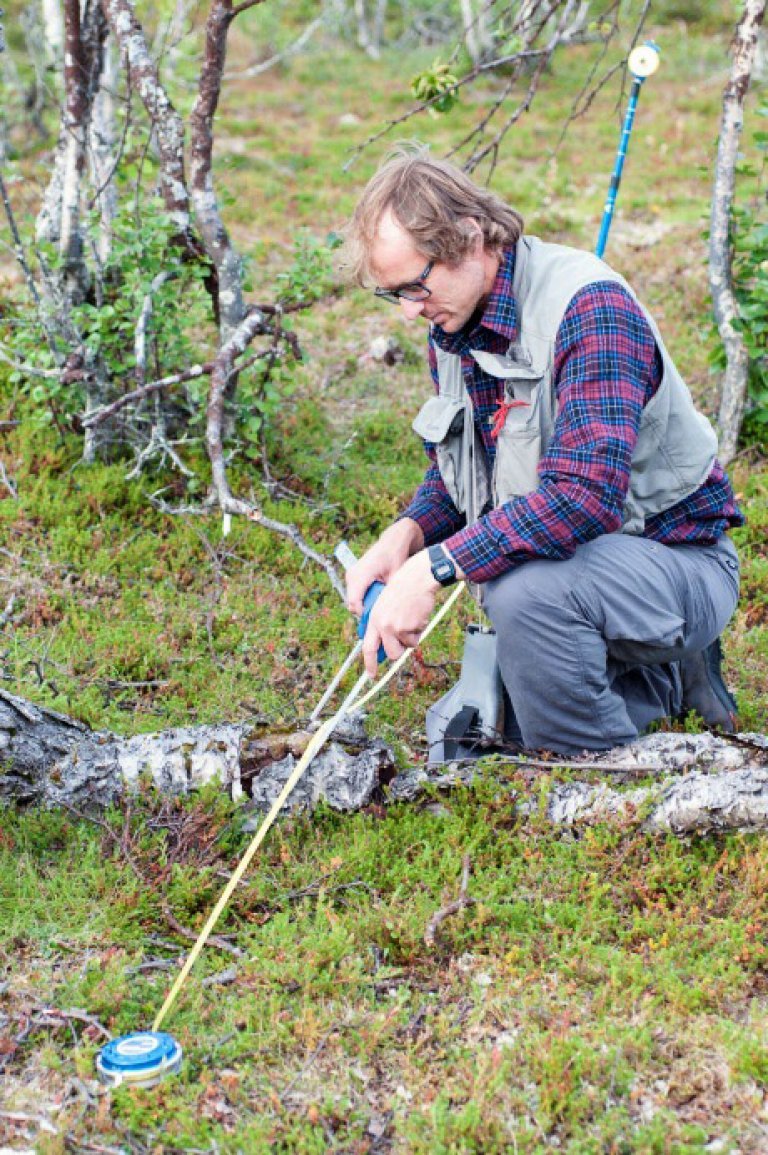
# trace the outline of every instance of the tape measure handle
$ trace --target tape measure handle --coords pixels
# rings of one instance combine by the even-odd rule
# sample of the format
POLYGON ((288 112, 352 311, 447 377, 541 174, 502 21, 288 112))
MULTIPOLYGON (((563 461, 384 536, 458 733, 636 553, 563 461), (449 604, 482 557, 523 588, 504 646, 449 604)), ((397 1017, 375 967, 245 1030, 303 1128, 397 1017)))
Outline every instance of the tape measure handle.
MULTIPOLYGON (((367 591, 363 599, 363 612, 358 624, 358 638, 363 639, 367 630, 370 615, 378 598, 385 587, 381 581, 374 581, 367 591)), ((380 645, 377 657, 379 664, 386 660, 386 653, 382 644, 380 645)))

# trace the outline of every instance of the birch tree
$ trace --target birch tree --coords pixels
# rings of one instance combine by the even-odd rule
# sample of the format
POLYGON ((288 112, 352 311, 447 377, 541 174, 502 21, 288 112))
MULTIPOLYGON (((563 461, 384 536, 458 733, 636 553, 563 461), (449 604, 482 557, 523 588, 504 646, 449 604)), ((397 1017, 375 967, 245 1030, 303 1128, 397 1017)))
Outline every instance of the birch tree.
POLYGON ((722 384, 719 414, 721 459, 727 464, 733 457, 736 451, 746 403, 749 358, 744 338, 737 325, 739 311, 734 290, 732 271, 731 225, 736 167, 743 125, 744 105, 756 56, 759 29, 766 12, 766 0, 745 0, 742 14, 733 40, 730 76, 724 92, 711 210, 709 253, 709 278, 715 318, 726 356, 726 367, 722 384))

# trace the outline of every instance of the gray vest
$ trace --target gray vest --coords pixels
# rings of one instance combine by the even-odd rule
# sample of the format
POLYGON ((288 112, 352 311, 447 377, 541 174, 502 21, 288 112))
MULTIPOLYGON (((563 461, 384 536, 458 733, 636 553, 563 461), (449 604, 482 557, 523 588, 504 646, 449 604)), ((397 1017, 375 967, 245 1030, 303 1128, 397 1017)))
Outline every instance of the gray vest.
MULTIPOLYGON (((592 254, 525 236, 517 243, 513 289, 518 312, 519 338, 503 356, 472 349, 472 356, 483 371, 504 381, 504 401, 525 403, 510 408, 497 441, 497 454, 492 476, 464 381, 460 356, 437 349, 439 393, 426 402, 412 425, 425 441, 435 444, 439 471, 453 501, 470 525, 484 510, 535 490, 539 483, 538 464, 552 437, 557 415, 557 397, 552 375, 556 335, 569 304, 578 291, 596 281, 612 281, 633 292, 621 276, 592 254)), ((622 517, 622 532, 643 534, 646 519, 676 504, 699 488, 711 471, 717 449, 717 437, 707 418, 696 410, 689 391, 667 351, 654 320, 641 304, 663 360, 663 375, 657 391, 644 408, 632 460, 630 482, 622 517)))

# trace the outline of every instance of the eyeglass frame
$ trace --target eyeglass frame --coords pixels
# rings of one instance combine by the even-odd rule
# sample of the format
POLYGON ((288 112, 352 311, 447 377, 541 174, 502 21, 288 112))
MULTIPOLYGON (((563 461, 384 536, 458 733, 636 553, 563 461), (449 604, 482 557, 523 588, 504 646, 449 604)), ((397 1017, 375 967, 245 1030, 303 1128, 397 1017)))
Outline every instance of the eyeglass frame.
POLYGON ((399 304, 401 300, 417 302, 425 300, 432 295, 430 290, 424 283, 431 273, 435 264, 435 260, 430 260, 425 268, 415 281, 409 282, 396 289, 386 289, 378 287, 374 288, 374 295, 378 298, 383 299, 395 304, 399 304), (418 296, 408 295, 416 291, 418 296))

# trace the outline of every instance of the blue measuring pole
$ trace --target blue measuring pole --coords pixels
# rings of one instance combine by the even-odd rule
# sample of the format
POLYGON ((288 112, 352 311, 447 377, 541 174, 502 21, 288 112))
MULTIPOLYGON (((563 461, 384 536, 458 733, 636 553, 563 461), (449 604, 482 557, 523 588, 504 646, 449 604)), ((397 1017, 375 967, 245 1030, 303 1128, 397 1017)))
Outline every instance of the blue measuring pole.
POLYGON ((595 252, 598 257, 603 257, 612 220, 633 125, 641 87, 646 77, 656 70, 659 50, 655 44, 649 42, 631 54, 628 63, 633 75, 633 83, 623 125, 619 146, 607 196, 599 235, 595 252), (633 56, 637 63, 633 66, 633 56))

